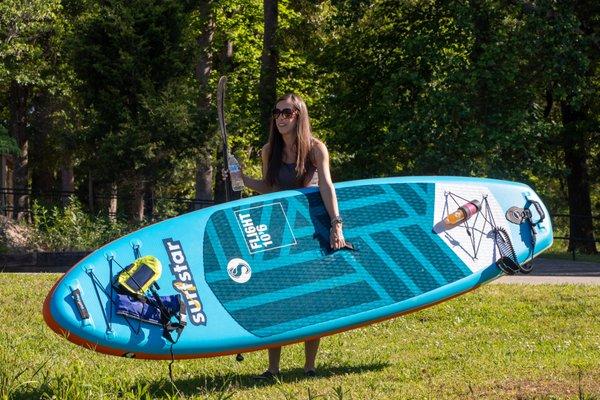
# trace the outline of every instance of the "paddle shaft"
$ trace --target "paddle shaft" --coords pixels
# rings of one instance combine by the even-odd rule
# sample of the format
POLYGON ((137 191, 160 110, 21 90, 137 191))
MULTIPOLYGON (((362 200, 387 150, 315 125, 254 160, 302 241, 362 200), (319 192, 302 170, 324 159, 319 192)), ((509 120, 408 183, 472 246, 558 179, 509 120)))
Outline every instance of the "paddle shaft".
MULTIPOLYGON (((219 80, 218 84, 217 93, 217 110, 219 125, 223 143, 222 148, 222 154, 224 166, 225 169, 228 169, 228 153, 229 155, 227 140, 227 133, 225 120, 224 113, 224 101, 226 88, 227 78, 226 76, 222 76, 219 80)), ((230 179, 228 175, 225 185, 225 200, 229 201, 231 197, 230 194, 230 179)))

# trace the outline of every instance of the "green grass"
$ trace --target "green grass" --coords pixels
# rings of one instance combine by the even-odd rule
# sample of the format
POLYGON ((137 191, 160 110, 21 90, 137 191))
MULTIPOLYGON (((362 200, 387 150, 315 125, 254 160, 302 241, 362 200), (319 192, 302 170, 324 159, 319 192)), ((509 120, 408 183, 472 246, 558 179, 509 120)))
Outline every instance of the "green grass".
POLYGON ((600 399, 600 286, 541 286, 491 285, 432 308, 403 317, 323 339, 319 357, 319 377, 306 380, 302 374, 303 350, 301 344, 285 347, 282 360, 283 373, 280 382, 267 384, 254 382, 252 377, 266 368, 266 351, 250 353, 241 364, 232 357, 177 361, 173 366, 174 387, 168 379, 168 362, 123 359, 99 354, 76 346, 55 334, 44 324, 41 314, 43 298, 59 275, 53 274, 0 274, 0 399, 286 399, 462 399, 497 398, 520 399, 600 399))

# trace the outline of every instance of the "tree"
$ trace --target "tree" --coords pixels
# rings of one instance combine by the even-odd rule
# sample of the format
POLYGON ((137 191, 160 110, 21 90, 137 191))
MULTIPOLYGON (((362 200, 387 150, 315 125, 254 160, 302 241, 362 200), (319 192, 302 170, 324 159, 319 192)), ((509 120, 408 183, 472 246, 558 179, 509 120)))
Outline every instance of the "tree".
MULTIPOLYGON (((19 149, 16 143, 13 138, 9 136, 6 128, 2 125, 0 125, 0 189, 3 190, 8 189, 8 183, 9 178, 6 174, 7 169, 7 165, 9 162, 9 155, 15 155, 19 153, 19 149)), ((6 206, 5 201, 3 193, 0 199, 0 206, 6 206)))
POLYGON ((82 83, 80 90, 86 103, 94 112, 89 116, 91 128, 87 139, 88 157, 84 167, 95 171, 96 176, 109 183, 118 183, 127 187, 134 193, 133 218, 139 219, 145 185, 154 186, 157 179, 168 174, 176 160, 197 142, 192 133, 195 102, 191 102, 193 94, 186 80, 191 75, 192 55, 183 39, 188 22, 183 5, 177 1, 127 1, 113 0, 91 8, 79 21, 76 28, 77 34, 72 44, 74 62, 77 74, 82 83))
POLYGON ((345 154, 347 177, 358 177, 356 170, 365 176, 396 174, 457 174, 526 180, 539 155, 530 149, 549 134, 545 124, 539 123, 540 115, 534 102, 539 94, 539 82, 530 75, 538 61, 533 57, 521 24, 516 22, 519 12, 516 7, 505 7, 503 3, 475 1, 467 3, 405 2, 390 1, 364 2, 337 2, 339 10, 331 16, 338 26, 333 34, 336 39, 326 46, 326 59, 333 60, 328 108, 337 111, 328 118, 329 130, 337 134, 330 138, 334 146, 345 154))
POLYGON ((32 116, 32 101, 34 97, 45 91, 58 89, 55 68, 62 61, 56 50, 57 43, 63 30, 64 18, 60 1, 45 1, 37 0, 31 1, 10 0, 0 3, 0 91, 6 93, 9 111, 8 128, 20 151, 16 158, 14 173, 15 201, 15 217, 21 219, 26 215, 22 212, 27 208, 29 200, 27 193, 29 187, 30 175, 29 159, 30 153, 30 136, 29 127, 32 116))
MULTIPOLYGON (((213 2, 208 0, 203 0, 198 2, 199 33, 197 38, 198 56, 195 69, 195 74, 199 87, 199 93, 198 106, 199 112, 202 117, 198 125, 199 134, 206 138, 213 125, 210 122, 208 116, 213 115, 212 108, 212 88, 210 84, 210 78, 213 66, 213 40, 216 28, 213 8, 214 6, 213 2)), ((212 161, 210 145, 213 141, 205 140, 197 158, 196 164, 195 187, 195 200, 198 202, 205 201, 209 201, 213 199, 211 187, 212 187, 213 175, 212 161)), ((195 209, 201 208, 202 204, 195 203, 195 209)))
POLYGON ((600 126, 599 122, 600 104, 598 93, 600 88, 599 75, 600 49, 597 38, 599 33, 600 5, 592 0, 573 3, 542 2, 534 4, 523 3, 523 16, 527 30, 530 34, 530 47, 537 62, 534 72, 546 99, 545 113, 546 119, 561 127, 551 142, 555 151, 562 153, 564 166, 563 174, 567 190, 566 199, 571 217, 569 231, 570 235, 569 250, 587 253, 596 253, 591 196, 592 184, 597 178, 590 175, 589 161, 600 138, 600 126))
POLYGON ((279 54, 277 39, 278 9, 278 0, 264 0, 263 4, 264 10, 264 25, 263 48, 261 58, 261 64, 259 90, 260 124, 261 130, 265 136, 268 131, 268 124, 271 117, 270 112, 277 97, 277 91, 278 54, 279 54))
POLYGON ((338 133, 331 137, 334 147, 344 153, 346 177, 398 174, 460 174, 536 181, 543 195, 549 193, 549 183, 562 175, 568 193, 565 197, 572 219, 570 248, 595 253, 590 194, 595 177, 590 175, 588 160, 598 152, 598 47, 597 39, 600 14, 598 2, 569 3, 516 1, 509 3, 492 1, 402 3, 384 0, 373 2, 336 1, 337 11, 332 14, 335 38, 326 48, 327 59, 333 60, 333 76, 328 107, 337 111, 328 118, 329 131, 338 133), (558 153, 564 155, 560 165, 548 169, 558 153))

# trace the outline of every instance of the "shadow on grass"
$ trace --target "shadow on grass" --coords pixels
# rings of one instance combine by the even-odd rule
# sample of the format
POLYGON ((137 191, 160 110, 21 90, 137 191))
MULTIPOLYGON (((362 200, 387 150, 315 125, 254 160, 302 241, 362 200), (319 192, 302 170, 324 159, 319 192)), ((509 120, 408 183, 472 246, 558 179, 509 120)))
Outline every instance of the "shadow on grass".
POLYGON ((369 372, 378 372, 387 367, 390 363, 378 362, 358 365, 334 366, 322 366, 314 377, 307 377, 301 368, 297 368, 283 371, 276 379, 266 380, 255 380, 257 374, 235 374, 199 375, 193 378, 185 379, 177 379, 176 374, 174 385, 170 381, 167 374, 157 374, 156 379, 152 381, 145 379, 136 382, 132 385, 117 381, 107 387, 103 385, 96 386, 88 384, 79 376, 67 373, 42 377, 39 383, 33 380, 25 383, 10 382, 0 381, 0 398, 8 398, 12 400, 29 400, 34 398, 79 399, 88 399, 91 393, 101 393, 109 398, 143 399, 150 398, 163 398, 172 399, 177 398, 181 395, 186 396, 203 395, 218 399, 228 399, 237 391, 271 385, 276 385, 281 382, 290 383, 306 381, 310 381, 342 375, 359 374, 369 372))
POLYGON ((255 378, 261 371, 256 374, 229 374, 207 376, 199 375, 198 377, 186 379, 178 379, 175 377, 174 383, 176 388, 167 380, 161 379, 151 383, 148 389, 149 393, 153 395, 161 395, 165 393, 177 393, 177 391, 186 396, 215 393, 225 393, 257 387, 277 384, 281 382, 289 383, 305 381, 310 381, 342 375, 359 374, 367 372, 378 372, 389 366, 389 363, 383 362, 371 363, 358 365, 336 366, 323 366, 317 370, 317 375, 313 377, 309 377, 305 375, 303 369, 299 368, 282 371, 276 379, 260 380, 255 378))

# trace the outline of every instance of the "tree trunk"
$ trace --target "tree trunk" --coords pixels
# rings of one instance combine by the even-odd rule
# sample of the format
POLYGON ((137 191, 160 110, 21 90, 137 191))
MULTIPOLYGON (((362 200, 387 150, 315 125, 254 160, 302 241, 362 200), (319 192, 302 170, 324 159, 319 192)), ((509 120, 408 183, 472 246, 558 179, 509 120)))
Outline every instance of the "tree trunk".
POLYGON ((145 185, 145 181, 141 180, 137 180, 133 182, 132 196, 132 200, 130 206, 130 220, 135 222, 139 222, 143 221, 144 217, 144 203, 145 185))
POLYGON ((0 154, 0 214, 8 217, 9 201, 8 197, 9 187, 9 160, 7 155, 0 154))
MULTIPOLYGON (((213 169, 210 161, 210 157, 199 157, 197 161, 196 178, 196 184, 195 191, 196 195, 193 209, 196 210, 205 207, 212 202, 213 198, 212 189, 213 169)), ((216 175, 220 177, 220 174, 216 175)))
POLYGON ((46 91, 41 91, 31 99, 29 108, 34 110, 29 114, 29 143, 30 147, 29 156, 31 183, 31 191, 40 199, 44 202, 50 204, 55 204, 58 199, 54 195, 56 188, 56 182, 55 172, 56 161, 52 159, 55 155, 49 144, 49 139, 53 131, 52 116, 53 107, 51 95, 46 91))
MULTIPOLYGON (((490 16, 487 11, 488 6, 483 4, 480 0, 470 2, 473 12, 473 34, 474 38, 472 47, 469 58, 474 68, 481 69, 488 68, 482 65, 481 59, 485 52, 490 42, 491 30, 490 16)), ((473 99, 474 111, 473 116, 476 120, 478 124, 481 124, 482 132, 485 132, 485 128, 489 123, 489 110, 490 102, 488 78, 480 73, 475 74, 477 79, 474 83, 474 90, 473 99)))
POLYGON ((144 189, 144 195, 143 193, 144 201, 144 217, 151 221, 154 217, 155 201, 155 183, 146 182, 144 189))
POLYGON ((95 211, 94 190, 94 188, 93 177, 91 171, 89 171, 88 174, 88 205, 89 211, 93 214, 95 211))
POLYGON ((9 155, 3 155, 2 158, 2 188, 5 190, 2 194, 2 214, 7 217, 12 217, 13 205, 14 196, 12 195, 13 185, 13 173, 14 157, 9 155))
POLYGON ((110 187, 109 201, 108 208, 108 215, 109 219, 112 223, 116 221, 117 213, 118 200, 117 198, 118 188, 117 183, 113 182, 110 187))
POLYGON ((233 58, 233 42, 228 38, 227 38, 223 49, 221 55, 222 73, 226 75, 234 69, 233 58))
POLYGON ((61 181, 60 194, 62 207, 66 206, 69 200, 70 196, 74 194, 74 171, 71 159, 71 157, 66 157, 60 169, 61 181))
MULTIPOLYGON (((203 19, 202 34, 198 37, 197 42, 200 53, 195 70, 196 76, 200 89, 200 96, 198 100, 198 105, 200 114, 206 116, 212 114, 210 109, 212 100, 212 91, 210 87, 210 75, 212 70, 213 60, 211 48, 216 27, 213 12, 213 3, 209 0, 200 0, 199 5, 200 15, 203 19)), ((200 209, 203 201, 212 200, 212 164, 210 156, 211 152, 207 147, 211 141, 207 140, 201 149, 201 153, 196 162, 195 185, 195 201, 192 209, 200 209)), ((208 130, 210 125, 207 117, 204 120, 200 125, 200 130, 208 130)))
POLYGON ((7 183, 6 185, 7 179, 7 156, 3 154, 0 154, 0 189, 4 190, 5 189, 7 188, 7 183))
POLYGON ((567 172, 567 185, 569 202, 570 226, 570 233, 569 250, 590 254, 597 253, 594 238, 589 172, 587 163, 589 148, 589 144, 586 138, 585 121, 588 120, 584 111, 575 109, 572 105, 562 101, 561 106, 563 126, 562 142, 567 172))
MULTIPOLYGON (((215 182, 214 201, 218 204, 223 203, 227 201, 226 190, 226 186, 227 182, 222 179, 222 175, 220 171, 216 174, 215 182)), ((220 161, 219 164, 219 168, 224 167, 224 163, 222 153, 223 152, 219 149, 217 152, 216 158, 220 161)))
POLYGON ((197 43, 199 51, 199 57, 195 67, 195 74, 199 84, 201 94, 198 106, 202 109, 209 109, 212 98, 212 91, 209 86, 210 75, 212 70, 213 60, 211 48, 216 27, 214 19, 212 1, 208 0, 200 0, 198 4, 200 16, 203 22, 201 35, 197 39, 197 43))
POLYGON ((15 159, 13 175, 14 195, 14 218, 20 220, 26 218, 29 204, 29 197, 28 193, 29 185, 28 156, 29 148, 29 144, 27 132, 27 108, 30 91, 29 87, 20 84, 13 80, 10 85, 8 102, 10 111, 9 128, 9 132, 16 141, 21 153, 13 159, 15 159))
POLYGON ((278 17, 278 0, 264 0, 264 25, 263 48, 261 58, 261 64, 259 88, 260 126, 265 139, 268 134, 268 128, 271 116, 271 111, 277 98, 276 93, 276 84, 278 61, 278 52, 276 44, 276 36, 278 17))

